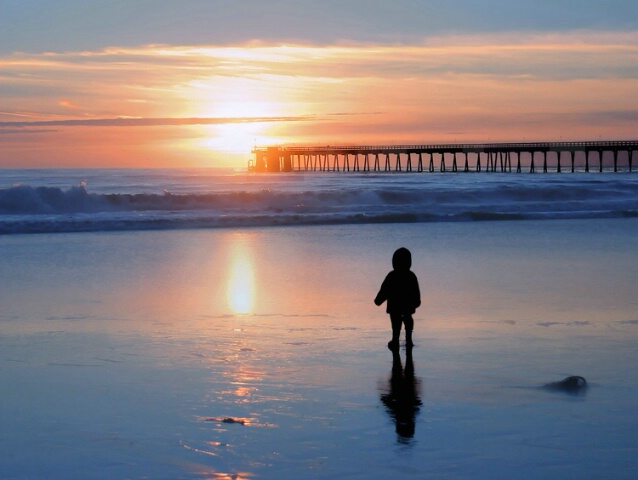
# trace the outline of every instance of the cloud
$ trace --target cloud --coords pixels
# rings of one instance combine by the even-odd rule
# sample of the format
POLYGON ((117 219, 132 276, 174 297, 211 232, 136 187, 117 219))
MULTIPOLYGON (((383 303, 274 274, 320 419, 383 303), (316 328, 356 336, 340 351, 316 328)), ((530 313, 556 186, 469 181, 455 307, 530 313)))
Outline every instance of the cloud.
POLYGON ((15 133, 17 128, 44 127, 143 127, 170 126, 211 125, 246 123, 255 123, 304 121, 317 120, 315 116, 292 116, 290 117, 256 117, 234 118, 119 118, 85 119, 52 120, 40 121, 6 122, 0 122, 0 132, 4 129, 12 129, 15 133))
POLYGON ((0 135, 8 135, 31 134, 54 133, 58 131, 53 129, 28 129, 10 128, 6 128, 0 127, 0 135))
MULTIPOLYGON (((417 96, 394 106, 399 108, 424 102, 428 107, 445 102, 460 104, 467 92, 473 92, 472 101, 498 101, 500 92, 517 90, 521 99, 555 91, 570 82, 598 80, 621 90, 595 92, 594 97, 618 98, 622 92, 635 88, 638 75, 638 33, 633 31, 602 32, 572 31, 564 34, 513 33, 453 35, 424 38, 412 44, 382 44, 354 43, 322 47, 308 44, 269 44, 257 42, 228 46, 187 46, 151 45, 133 48, 110 47, 94 51, 34 54, 16 54, 0 56, 0 90, 4 112, 29 110, 34 113, 33 121, 44 115, 57 115, 69 125, 140 125, 146 122, 168 122, 170 118, 215 118, 214 122, 233 117, 285 118, 307 114, 324 115, 334 111, 355 112, 362 110, 361 102, 376 102, 380 110, 389 110, 394 99, 413 93, 417 96), (123 120, 124 117, 156 120, 123 120), (450 96, 454 88, 456 100, 450 96)), ((556 106, 565 103, 555 96, 556 106)), ((591 101, 588 93, 583 101, 591 101)))
POLYGON ((0 55, 0 132, 5 146, 11 142, 16 154, 41 158, 92 158, 97 155, 106 163, 109 155, 132 159, 142 150, 152 160, 160 152, 179 158, 185 153, 201 152, 202 159, 212 151, 261 144, 318 142, 339 143, 483 141, 568 138, 578 140, 602 136, 613 138, 634 136, 638 105, 638 33, 633 31, 601 32, 575 31, 564 33, 502 33, 432 36, 407 44, 359 43, 351 42, 321 46, 315 44, 250 42, 236 45, 150 45, 57 53, 0 55), (129 149, 126 157, 115 149, 129 149), (42 133, 28 137, 24 133, 42 133))
MULTIPOLYGON (((176 82, 221 77, 289 76, 336 79, 375 76, 394 78, 410 75, 429 75, 446 72, 503 75, 518 75, 527 74, 551 78, 634 77, 638 76, 638 31, 601 32, 593 31, 573 31, 566 33, 509 33, 474 35, 453 35, 424 38, 408 44, 354 43, 324 46, 308 44, 250 43, 227 46, 185 46, 151 45, 133 48, 110 47, 94 51, 34 54, 17 54, 0 57, 0 86, 24 90, 42 84, 37 72, 48 75, 46 88, 59 88, 72 82, 67 77, 61 83, 59 76, 65 72, 74 72, 78 79, 91 78, 99 85, 124 79, 134 84, 146 82, 150 88, 165 87, 176 82)), ((88 86, 77 85, 82 92, 88 86)))
POLYGON ((72 110, 76 110, 80 109, 80 107, 72 102, 68 100, 63 99, 58 102, 58 104, 62 107, 67 108, 72 110))

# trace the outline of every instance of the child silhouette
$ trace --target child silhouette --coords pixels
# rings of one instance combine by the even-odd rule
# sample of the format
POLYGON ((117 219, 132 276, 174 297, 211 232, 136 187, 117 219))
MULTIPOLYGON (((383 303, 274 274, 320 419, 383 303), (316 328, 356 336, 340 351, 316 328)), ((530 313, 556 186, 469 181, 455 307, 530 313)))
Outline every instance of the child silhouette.
POLYGON ((374 301, 379 307, 383 302, 387 301, 386 311, 390 316, 392 327, 392 340, 388 343, 388 347, 393 350, 399 347, 399 340, 402 324, 405 326, 406 338, 406 348, 413 347, 412 336, 414 321, 412 315, 421 304, 418 280, 415 274, 410 270, 412 262, 411 253, 408 249, 402 247, 395 251, 392 258, 393 270, 387 274, 374 301))

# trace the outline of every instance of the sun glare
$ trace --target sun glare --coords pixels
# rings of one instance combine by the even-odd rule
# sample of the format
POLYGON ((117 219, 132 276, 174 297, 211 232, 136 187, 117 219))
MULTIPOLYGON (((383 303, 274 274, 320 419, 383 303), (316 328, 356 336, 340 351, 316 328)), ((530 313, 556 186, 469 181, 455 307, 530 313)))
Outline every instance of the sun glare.
POLYGON ((205 149, 215 152, 220 152, 234 154, 244 154, 249 155, 252 150, 255 146, 275 144, 282 143, 281 139, 270 135, 268 131, 271 126, 265 122, 255 122, 253 123, 232 123, 202 127, 200 146, 205 149))
POLYGON ((259 124, 239 123, 231 123, 209 127, 205 127, 205 132, 202 141, 203 147, 210 150, 228 153, 244 153, 249 154, 253 147, 256 143, 258 138, 262 137, 264 126, 259 124))
POLYGON ((231 310, 237 314, 247 314, 252 312, 255 300, 255 287, 254 270, 252 262, 249 256, 243 247, 236 247, 231 254, 229 275, 228 282, 228 300, 231 310))
POLYGON ((272 81, 258 77, 245 78, 216 76, 205 80, 192 81, 188 85, 189 91, 185 92, 190 97, 191 109, 195 116, 201 116, 221 118, 251 118, 280 116, 284 114, 284 100, 272 81))
POLYGON ((189 116, 220 119, 220 123, 201 127, 201 135, 199 146, 212 151, 236 154, 249 154, 255 145, 279 142, 270 133, 277 118, 289 115, 290 103, 282 97, 283 93, 272 82, 257 75, 244 78, 233 76, 228 77, 218 76, 188 82, 188 90, 182 93, 189 98, 189 116))

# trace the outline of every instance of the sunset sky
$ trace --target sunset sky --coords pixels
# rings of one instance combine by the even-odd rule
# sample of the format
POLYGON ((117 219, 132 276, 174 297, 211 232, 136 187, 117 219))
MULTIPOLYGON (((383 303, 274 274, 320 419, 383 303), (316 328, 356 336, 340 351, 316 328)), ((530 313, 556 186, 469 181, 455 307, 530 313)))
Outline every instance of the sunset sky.
POLYGON ((541 0, 523 2, 507 0, 184 0, 0 0, 0 167, 137 167, 246 166, 253 145, 288 144, 372 144, 625 139, 638 139, 638 2, 634 0, 541 0))

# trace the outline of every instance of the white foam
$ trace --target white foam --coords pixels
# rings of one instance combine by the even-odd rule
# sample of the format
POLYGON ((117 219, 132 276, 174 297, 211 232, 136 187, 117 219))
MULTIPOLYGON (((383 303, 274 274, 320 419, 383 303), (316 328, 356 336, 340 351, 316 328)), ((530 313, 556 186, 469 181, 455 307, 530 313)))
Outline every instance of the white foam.
MULTIPOLYGON (((60 173, 52 177, 37 171, 24 176, 20 184, 0 189, 0 233, 14 233, 261 226, 274 225, 397 222, 418 222, 546 219, 561 218, 607 218, 638 215, 638 182, 633 174, 539 174, 535 175, 499 174, 348 174, 210 175, 197 176, 185 171, 133 171, 115 174, 109 171, 93 172, 92 184, 82 181, 70 188, 60 187, 60 173)), ((78 172, 69 172, 69 177, 82 178, 78 172)))

